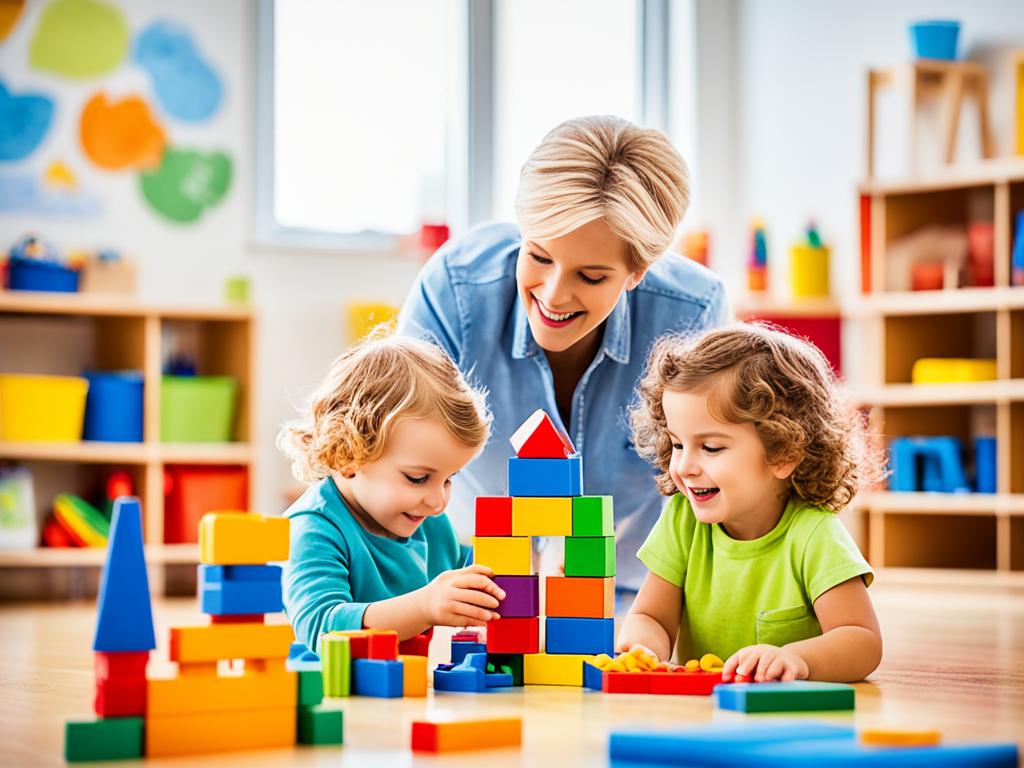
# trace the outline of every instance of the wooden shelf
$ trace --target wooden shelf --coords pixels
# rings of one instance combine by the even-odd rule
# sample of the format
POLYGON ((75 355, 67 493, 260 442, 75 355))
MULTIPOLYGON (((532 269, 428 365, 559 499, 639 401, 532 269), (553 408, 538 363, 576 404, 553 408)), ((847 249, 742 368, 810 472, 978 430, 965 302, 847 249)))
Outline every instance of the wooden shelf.
POLYGON ((747 294, 739 299, 733 306, 734 312, 737 317, 759 316, 764 315, 792 317, 837 317, 843 314, 842 308, 833 298, 829 297, 783 300, 770 297, 762 298, 747 294))
POLYGON ((217 320, 248 320, 253 314, 250 306, 241 304, 237 305, 182 306, 158 305, 140 302, 136 298, 84 293, 67 293, 0 290, 0 313, 31 314, 48 314, 84 316, 137 317, 158 317, 174 319, 217 320))
POLYGON ((116 443, 84 441, 63 443, 29 442, 0 442, 0 459, 27 461, 43 461, 76 462, 94 464, 146 464, 152 462, 184 464, 232 465, 249 463, 253 457, 251 445, 240 443, 187 444, 116 443))
POLYGON ((893 384, 853 391, 854 399, 861 404, 896 407, 915 406, 971 405, 1008 403, 1012 401, 1024 401, 1024 380, 1006 380, 963 383, 937 384, 893 384))
MULTIPOLYGON (((0 551, 0 567, 15 568, 44 568, 90 566, 102 567, 106 556, 106 548, 49 548, 41 547, 30 550, 20 550, 0 551)), ((148 565, 185 564, 198 564, 198 544, 162 544, 160 545, 146 545, 145 550, 145 557, 148 565)))
POLYGON ((874 179, 866 181, 859 186, 859 193, 865 195, 889 195, 910 194, 989 185, 1004 184, 1024 179, 1024 158, 1010 157, 986 159, 969 165, 941 168, 929 173, 910 178, 902 178, 887 180, 874 179))
POLYGON ((959 314, 963 313, 994 312, 1001 310, 1018 310, 1024 308, 1024 287, 963 288, 947 290, 894 292, 882 292, 864 296, 850 307, 850 316, 959 314))
POLYGON ((918 493, 878 491, 860 494, 854 503, 855 506, 877 512, 890 513, 932 515, 962 515, 1007 516, 1024 515, 1024 494, 936 493, 918 493))

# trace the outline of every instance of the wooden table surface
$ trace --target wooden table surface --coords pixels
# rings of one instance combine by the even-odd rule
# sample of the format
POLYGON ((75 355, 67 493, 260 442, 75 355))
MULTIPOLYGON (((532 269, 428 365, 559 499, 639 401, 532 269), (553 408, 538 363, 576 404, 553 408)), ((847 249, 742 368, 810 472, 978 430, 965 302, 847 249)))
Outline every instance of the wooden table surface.
MULTIPOLYGON (((160 764, 238 766, 270 764, 350 766, 459 765, 489 766, 606 765, 608 731, 630 727, 662 727, 744 719, 740 714, 715 711, 708 697, 606 695, 565 688, 531 687, 507 694, 431 694, 425 699, 389 700, 358 698, 332 701, 345 712, 345 746, 310 747, 162 760, 160 764), (435 757, 410 752, 410 722, 433 711, 453 711, 468 714, 520 714, 524 720, 524 747, 435 757)), ((857 713, 821 719, 863 727, 939 728, 947 740, 1017 741, 1024 751, 1024 592, 1010 588, 966 589, 951 587, 887 585, 881 576, 871 590, 882 624, 886 647, 884 663, 868 682, 857 685, 857 713)), ((0 605, 0 765, 62 765, 65 720, 90 716, 93 684, 91 642, 96 610, 91 603, 0 605)), ((160 648, 153 658, 166 657, 166 627, 201 619, 195 599, 159 600, 154 607, 160 648)))

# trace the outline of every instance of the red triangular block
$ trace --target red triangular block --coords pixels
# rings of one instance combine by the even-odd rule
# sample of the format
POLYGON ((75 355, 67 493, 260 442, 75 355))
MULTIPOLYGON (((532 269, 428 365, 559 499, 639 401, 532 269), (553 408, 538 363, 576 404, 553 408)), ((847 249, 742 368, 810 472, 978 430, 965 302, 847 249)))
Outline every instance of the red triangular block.
POLYGON ((548 458, 563 459, 574 454, 576 450, 569 438, 557 428, 544 410, 538 408, 509 438, 518 458, 548 458))

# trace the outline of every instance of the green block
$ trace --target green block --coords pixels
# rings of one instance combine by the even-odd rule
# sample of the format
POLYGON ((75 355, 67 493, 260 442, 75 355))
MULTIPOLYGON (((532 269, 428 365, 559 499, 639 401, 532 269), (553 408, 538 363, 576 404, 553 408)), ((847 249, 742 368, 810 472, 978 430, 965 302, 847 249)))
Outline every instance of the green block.
POLYGON ((716 686, 714 693, 718 708, 749 713, 852 710, 855 706, 855 689, 850 685, 810 681, 743 683, 716 686))
POLYGON ((326 745, 343 744, 343 711, 338 709, 332 709, 319 704, 314 706, 299 706, 297 713, 297 742, 301 744, 326 745))
POLYGON ((572 499, 572 536, 605 537, 614 536, 613 496, 579 496, 572 499))
POLYGON ((505 673, 512 675, 513 685, 519 687, 523 686, 523 654, 499 654, 487 653, 487 672, 505 673))
POLYGON ((323 675, 320 669, 313 670, 297 669, 298 679, 298 706, 309 706, 319 704, 322 700, 324 694, 323 675))
POLYGON ((565 538, 564 572, 566 576, 599 577, 611 577, 615 575, 615 543, 613 537, 578 537, 574 536, 565 538))
POLYGON ((65 761, 70 762, 127 759, 136 759, 144 757, 144 719, 140 717, 99 718, 91 721, 70 721, 66 723, 65 736, 65 761))
POLYGON ((350 695, 350 680, 351 662, 350 639, 345 636, 338 636, 326 635, 321 638, 321 657, 324 695, 328 697, 345 697, 350 695))

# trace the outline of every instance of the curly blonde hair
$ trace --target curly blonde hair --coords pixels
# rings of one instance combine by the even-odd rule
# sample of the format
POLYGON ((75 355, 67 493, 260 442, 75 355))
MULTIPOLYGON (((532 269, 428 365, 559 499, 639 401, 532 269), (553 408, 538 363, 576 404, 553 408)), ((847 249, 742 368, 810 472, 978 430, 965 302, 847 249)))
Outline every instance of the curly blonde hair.
POLYGON ((664 496, 678 491, 668 472, 672 451, 662 399, 665 390, 707 392, 710 414, 725 422, 754 425, 770 464, 797 462, 789 481, 791 492, 811 503, 838 513, 861 488, 879 479, 881 462, 872 453, 862 415, 847 404, 827 361, 816 347, 768 324, 734 324, 695 336, 667 335, 654 344, 630 414, 636 452, 661 471, 656 483, 664 496))
POLYGON ((465 446, 477 448, 485 443, 490 433, 491 417, 486 405, 485 392, 472 387, 446 353, 431 343, 411 338, 379 333, 349 349, 334 361, 327 376, 310 398, 300 419, 283 424, 277 438, 277 446, 291 459, 293 476, 304 482, 320 479, 335 471, 350 472, 380 457, 395 426, 404 419, 437 417, 456 440, 465 446))

